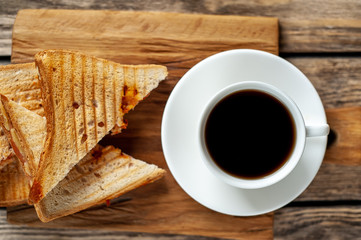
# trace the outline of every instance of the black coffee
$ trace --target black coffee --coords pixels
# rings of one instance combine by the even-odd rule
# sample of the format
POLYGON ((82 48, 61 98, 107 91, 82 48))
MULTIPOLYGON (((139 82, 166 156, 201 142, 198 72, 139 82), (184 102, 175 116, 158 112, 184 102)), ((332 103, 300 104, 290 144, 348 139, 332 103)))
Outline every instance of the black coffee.
POLYGON ((205 140, 207 148, 212 158, 217 165, 226 172, 236 177, 250 179, 255 179, 264 177, 278 170, 286 161, 292 152, 295 144, 296 135, 294 122, 289 112, 280 101, 272 96, 256 90, 243 90, 227 96, 220 101, 212 110, 207 120, 205 128, 205 140))

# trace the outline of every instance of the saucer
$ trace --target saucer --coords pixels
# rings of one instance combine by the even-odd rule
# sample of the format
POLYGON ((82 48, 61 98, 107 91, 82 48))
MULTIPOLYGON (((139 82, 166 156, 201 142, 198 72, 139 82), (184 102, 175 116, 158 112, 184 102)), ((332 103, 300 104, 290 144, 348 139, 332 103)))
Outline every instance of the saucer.
POLYGON ((166 161, 171 172, 177 182, 188 195, 201 204, 208 208, 221 213, 237 216, 248 216, 257 215, 273 211, 286 205, 302 193, 312 181, 319 169, 325 153, 327 142, 327 136, 307 138, 304 152, 296 167, 286 178, 271 186, 259 189, 241 189, 227 184, 214 176, 203 163, 200 151, 197 147, 197 128, 201 113, 209 99, 220 90, 231 84, 242 81, 261 81, 275 86, 288 95, 298 106, 304 118, 306 125, 319 125, 327 123, 324 108, 317 92, 305 75, 289 62, 275 55, 261 51, 244 49, 245 50, 232 50, 216 54, 207 58, 196 65, 185 74, 172 91, 165 108, 162 121, 161 133, 162 145, 166 161))

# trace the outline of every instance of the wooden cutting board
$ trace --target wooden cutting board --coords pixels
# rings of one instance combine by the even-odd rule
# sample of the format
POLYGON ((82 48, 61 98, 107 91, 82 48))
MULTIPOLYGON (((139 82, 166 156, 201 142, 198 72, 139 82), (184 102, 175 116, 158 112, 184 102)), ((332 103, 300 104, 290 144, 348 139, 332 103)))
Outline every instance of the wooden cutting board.
POLYGON ((190 14, 151 12, 100 11, 85 10, 23 10, 18 13, 13 29, 12 62, 16 63, 33 61, 33 55, 40 50, 60 48, 78 50, 121 63, 134 64, 150 63, 167 65, 169 72, 168 80, 162 82, 158 88, 133 111, 125 116, 129 123, 128 127, 122 134, 106 137, 101 143, 115 145, 134 157, 159 165, 167 170, 166 176, 157 182, 140 188, 117 199, 108 207, 102 205, 44 224, 38 220, 33 208, 29 206, 21 206, 8 209, 8 221, 15 224, 26 224, 39 227, 63 227, 109 229, 123 231, 196 235, 238 239, 273 239, 273 213, 251 217, 233 217, 214 212, 202 206, 190 198, 176 183, 167 166, 162 152, 160 132, 162 115, 167 100, 174 86, 185 72, 199 61, 215 53, 229 49, 246 48, 258 49, 278 54, 278 20, 274 18, 230 16, 217 16, 190 14))

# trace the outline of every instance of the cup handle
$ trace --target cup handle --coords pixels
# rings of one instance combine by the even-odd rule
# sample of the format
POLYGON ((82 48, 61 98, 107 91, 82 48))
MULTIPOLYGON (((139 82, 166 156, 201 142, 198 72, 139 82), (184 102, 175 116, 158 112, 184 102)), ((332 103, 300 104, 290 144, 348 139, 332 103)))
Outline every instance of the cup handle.
POLYGON ((330 128, 328 124, 323 124, 325 125, 308 126, 306 126, 306 137, 312 137, 327 136, 329 134, 330 130, 330 128))

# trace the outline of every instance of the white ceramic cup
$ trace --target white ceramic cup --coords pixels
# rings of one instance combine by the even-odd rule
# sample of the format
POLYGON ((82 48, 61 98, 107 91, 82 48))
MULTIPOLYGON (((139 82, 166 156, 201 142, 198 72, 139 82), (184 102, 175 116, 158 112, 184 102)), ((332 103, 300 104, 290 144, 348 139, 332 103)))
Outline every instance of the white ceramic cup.
MULTIPOLYGON (((274 184, 285 178, 295 167, 302 156, 304 149, 307 136, 308 137, 328 136, 329 130, 329 126, 326 124, 318 126, 306 126, 301 112, 293 100, 283 92, 272 85, 256 81, 244 81, 229 85, 221 90, 212 97, 206 105, 201 115, 198 127, 198 142, 203 161, 208 168, 216 177, 233 186, 246 189, 256 189, 266 187, 274 184), (241 91, 243 90, 256 90, 272 96, 279 100, 289 112, 293 119, 296 133, 295 142, 293 150, 283 165, 277 170, 261 178, 247 179, 233 176, 219 168, 210 155, 207 149, 205 137, 205 126, 210 113, 217 103, 227 96, 235 92, 241 91)), ((225 124, 227 124, 227 119, 224 119, 225 124)))

